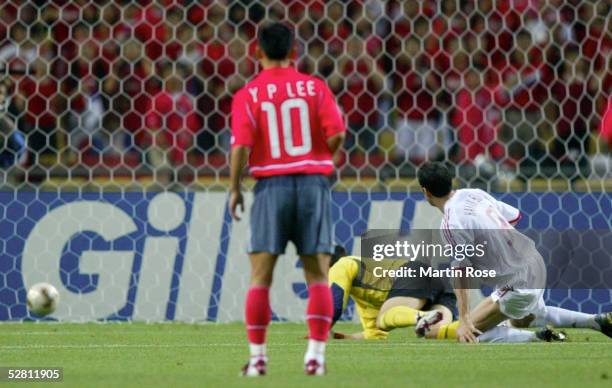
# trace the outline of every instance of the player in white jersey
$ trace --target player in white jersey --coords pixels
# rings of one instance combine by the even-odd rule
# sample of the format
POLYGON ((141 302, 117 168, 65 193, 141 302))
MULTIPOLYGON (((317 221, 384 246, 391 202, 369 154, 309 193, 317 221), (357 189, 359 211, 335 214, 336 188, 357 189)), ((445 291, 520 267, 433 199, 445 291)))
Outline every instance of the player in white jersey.
MULTIPOLYGON (((594 315, 546 306, 543 299, 546 276, 546 269, 542 258, 531 239, 517 231, 514 226, 521 218, 519 210, 494 198, 484 191, 477 189, 452 190, 452 174, 444 164, 435 162, 423 165, 417 175, 427 202, 444 213, 441 229, 443 240, 455 247, 461 246, 485 244, 484 254, 471 256, 455 263, 456 268, 495 271, 495 291, 476 306, 473 310, 469 310, 469 290, 465 285, 465 280, 455 288, 459 313, 459 321, 440 327, 437 338, 456 338, 462 342, 473 342, 491 340, 504 340, 516 342, 524 342, 538 340, 560 340, 564 337, 550 330, 546 330, 535 333, 507 327, 497 327, 501 322, 509 320, 514 327, 527 327, 538 317, 537 323, 554 323, 560 327, 587 327, 601 331, 608 336, 612 336, 612 313, 594 315)), ((420 325, 427 325, 435 321, 435 314, 422 321, 420 325)))

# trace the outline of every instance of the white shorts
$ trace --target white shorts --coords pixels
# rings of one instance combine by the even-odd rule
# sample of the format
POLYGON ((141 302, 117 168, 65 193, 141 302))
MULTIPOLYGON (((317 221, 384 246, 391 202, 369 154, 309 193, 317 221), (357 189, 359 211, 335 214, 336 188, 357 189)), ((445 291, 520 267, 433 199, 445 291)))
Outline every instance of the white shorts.
POLYGON ((542 314, 546 307, 543 299, 544 289, 515 289, 513 288, 506 287, 495 290, 491 295, 492 301, 499 303, 500 310, 503 314, 512 319, 521 319, 531 314, 538 316, 542 314))

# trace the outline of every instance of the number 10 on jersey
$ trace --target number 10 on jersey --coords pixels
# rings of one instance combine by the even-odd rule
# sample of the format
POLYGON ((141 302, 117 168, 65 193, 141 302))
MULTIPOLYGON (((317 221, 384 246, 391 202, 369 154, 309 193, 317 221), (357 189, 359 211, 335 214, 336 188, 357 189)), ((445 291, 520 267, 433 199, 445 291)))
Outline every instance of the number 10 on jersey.
MULTIPOLYGON (((294 98, 283 101, 280 107, 280 126, 282 127, 284 151, 290 156, 298 156, 306 154, 312 150, 311 131, 309 117, 309 110, 307 102, 301 98, 294 98), (302 145, 296 146, 293 137, 293 124, 291 118, 291 113, 292 109, 297 109, 299 113, 299 123, 302 141, 302 145)), ((267 115, 268 126, 271 155, 273 159, 277 159, 281 157, 281 146, 279 138, 279 126, 278 113, 274 104, 270 102, 263 102, 260 107, 267 115)))

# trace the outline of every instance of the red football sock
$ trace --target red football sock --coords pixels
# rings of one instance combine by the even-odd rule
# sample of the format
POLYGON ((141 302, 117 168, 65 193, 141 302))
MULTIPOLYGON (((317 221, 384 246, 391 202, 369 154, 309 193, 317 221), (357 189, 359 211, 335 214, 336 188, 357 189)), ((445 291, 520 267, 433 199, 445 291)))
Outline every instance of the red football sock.
POLYGON ((323 342, 327 341, 332 320, 333 314, 333 305, 331 292, 327 283, 315 283, 308 286, 309 296, 306 319, 307 320, 309 331, 309 338, 314 340, 323 342))
POLYGON ((271 319, 271 311, 269 299, 269 287, 251 287, 247 293, 245 310, 247 333, 249 342, 252 344, 264 344, 266 340, 266 333, 267 327, 271 319))

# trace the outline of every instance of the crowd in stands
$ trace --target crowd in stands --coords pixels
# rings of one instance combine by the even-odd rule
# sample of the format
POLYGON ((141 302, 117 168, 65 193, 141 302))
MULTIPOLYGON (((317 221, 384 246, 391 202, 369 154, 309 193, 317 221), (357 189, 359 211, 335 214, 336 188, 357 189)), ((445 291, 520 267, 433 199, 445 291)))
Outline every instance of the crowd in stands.
POLYGON ((25 167, 41 164, 152 166, 225 168, 229 142, 229 116, 232 94, 259 70, 253 54, 257 24, 268 19, 284 20, 295 27, 298 49, 296 64, 300 70, 321 76, 330 86, 344 111, 349 131, 343 163, 344 170, 358 174, 365 167, 391 166, 394 172, 433 159, 448 159, 463 165, 490 163, 510 169, 561 165, 586 166, 612 89, 612 7, 608 1, 548 0, 440 0, 409 1, 355 0, 351 1, 291 0, 262 1, 162 0, 124 1, 55 0, 26 2, 8 1, 0 5, 0 69, 26 70, 26 75, 9 77, 14 92, 9 110, 27 140, 28 156, 25 167))

